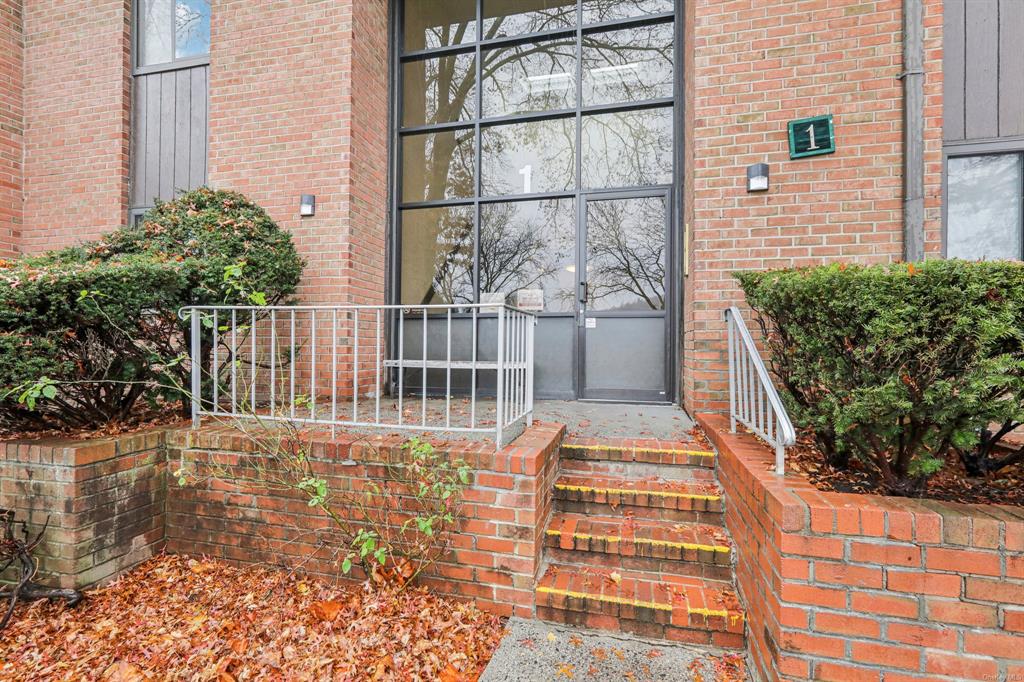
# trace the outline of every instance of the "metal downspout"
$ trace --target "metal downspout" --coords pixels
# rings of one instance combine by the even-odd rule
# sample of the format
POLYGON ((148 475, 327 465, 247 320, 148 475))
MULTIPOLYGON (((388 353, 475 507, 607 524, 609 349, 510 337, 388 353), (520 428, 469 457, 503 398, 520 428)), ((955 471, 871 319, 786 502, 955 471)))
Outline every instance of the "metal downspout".
POLYGON ((903 83, 903 213, 904 245, 903 256, 905 261, 918 261, 924 258, 924 91, 923 0, 903 0, 903 72, 899 77, 903 83))

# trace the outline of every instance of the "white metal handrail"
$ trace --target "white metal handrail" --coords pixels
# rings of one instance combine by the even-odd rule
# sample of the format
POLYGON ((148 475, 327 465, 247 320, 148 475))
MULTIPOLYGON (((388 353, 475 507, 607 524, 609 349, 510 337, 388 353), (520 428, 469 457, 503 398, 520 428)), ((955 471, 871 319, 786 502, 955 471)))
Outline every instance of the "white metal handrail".
POLYGON ((731 432, 735 433, 737 421, 774 447, 776 458, 775 472, 781 476, 785 470, 785 447, 795 444, 796 440, 795 430, 738 308, 734 306, 727 309, 725 313, 728 335, 729 392, 731 432))
POLYGON ((203 416, 326 425, 334 432, 337 427, 376 428, 417 431, 492 434, 499 449, 532 424, 533 403, 535 314, 500 303, 449 305, 380 305, 194 306, 181 309, 178 316, 190 322, 191 396, 193 427, 198 427, 203 416), (453 419, 453 370, 468 373, 469 414, 467 419, 453 419), (428 374, 443 375, 443 416, 428 408, 428 374), (478 381, 486 373, 494 373, 493 422, 483 408, 478 381), (470 346, 462 358, 453 347, 453 320, 464 327, 468 321, 463 346, 470 346), (497 327, 491 347, 482 346, 481 326, 486 323, 497 327), (389 372, 394 378, 391 387, 396 407, 381 403, 389 372), (388 352, 384 328, 393 323, 396 351, 393 358, 388 352), (405 414, 411 397, 420 401, 418 419, 405 414), (405 374, 411 370, 421 373, 416 386, 409 386, 405 374), (417 341, 422 346, 417 352, 406 348, 417 341), (422 331, 406 328, 418 323, 422 331))

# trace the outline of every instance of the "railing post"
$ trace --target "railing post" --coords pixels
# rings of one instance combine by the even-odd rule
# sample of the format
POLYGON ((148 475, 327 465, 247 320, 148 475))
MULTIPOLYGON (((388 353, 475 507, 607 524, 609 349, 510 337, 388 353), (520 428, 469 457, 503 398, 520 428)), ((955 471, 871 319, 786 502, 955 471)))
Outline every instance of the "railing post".
POLYGON ((503 305, 498 307, 497 370, 496 399, 496 445, 499 449, 505 444, 502 442, 504 414, 504 383, 505 363, 504 359, 505 349, 505 309, 503 305))
POLYGON ((785 471, 785 448, 778 439, 776 442, 776 460, 775 473, 780 476, 784 475, 785 471))
POLYGON ((726 309, 725 316, 727 327, 728 361, 729 402, 730 432, 735 434, 737 429, 736 414, 736 374, 735 357, 736 351, 733 327, 734 325, 731 315, 730 310, 726 309))
POLYGON ((201 406, 200 402, 201 380, 201 346, 200 323, 200 314, 198 309, 191 309, 190 332, 191 372, 191 407, 192 429, 198 429, 200 425, 200 414, 201 406))
POLYGON ((537 319, 536 315, 531 314, 529 318, 527 333, 527 351, 526 355, 527 369, 526 389, 527 393, 527 413, 526 424, 528 427, 533 425, 534 393, 534 351, 535 329, 537 323, 537 319))

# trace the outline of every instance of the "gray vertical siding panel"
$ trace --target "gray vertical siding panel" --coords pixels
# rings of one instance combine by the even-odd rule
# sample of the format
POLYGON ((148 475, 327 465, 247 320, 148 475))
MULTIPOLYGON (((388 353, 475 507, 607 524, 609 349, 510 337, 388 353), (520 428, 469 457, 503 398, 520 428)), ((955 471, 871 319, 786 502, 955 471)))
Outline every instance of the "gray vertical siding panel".
POLYGON ((160 160, 160 139, 161 135, 160 122, 161 88, 161 77, 158 73, 147 77, 146 126, 145 160, 145 182, 141 205, 147 206, 152 204, 154 198, 159 196, 160 160))
POLYGON ((141 78, 135 80, 133 84, 132 122, 131 167, 130 184, 131 190, 130 205, 135 206, 144 205, 146 169, 145 165, 146 124, 147 102, 146 95, 148 87, 148 82, 141 78))
POLYGON ((177 192, 205 185, 207 175, 208 97, 208 65, 136 76, 134 82, 132 125, 131 207, 151 206, 155 198, 170 200, 177 192))
POLYGON ((190 113, 192 134, 190 139, 191 149, 190 153, 189 186, 194 188, 206 184, 207 180, 208 104, 207 90, 208 72, 208 67, 189 69, 191 89, 191 109, 190 113))
POLYGON ((965 129, 967 139, 998 137, 998 59, 999 53, 998 38, 998 0, 971 0, 966 17, 966 50, 965 129))
POLYGON ((999 11, 999 131, 1000 137, 1024 135, 1024 0, 1001 0, 999 11))
POLYGON ((161 85, 160 117, 159 121, 160 131, 159 164, 160 171, 159 190, 159 196, 163 199, 173 198, 174 189, 174 177, 175 143, 176 128, 174 124, 175 107, 174 103, 176 92, 176 72, 165 72, 160 75, 161 85))
POLYGON ((965 84, 964 80, 965 64, 965 20, 966 0, 945 0, 944 6, 943 51, 944 102, 943 111, 943 136, 946 141, 964 140, 965 128, 965 84))
POLYGON ((180 70, 175 72, 175 106, 174 115, 175 135, 174 158, 174 189, 175 193, 189 189, 189 173, 191 146, 190 128, 191 124, 191 78, 188 70, 180 70))

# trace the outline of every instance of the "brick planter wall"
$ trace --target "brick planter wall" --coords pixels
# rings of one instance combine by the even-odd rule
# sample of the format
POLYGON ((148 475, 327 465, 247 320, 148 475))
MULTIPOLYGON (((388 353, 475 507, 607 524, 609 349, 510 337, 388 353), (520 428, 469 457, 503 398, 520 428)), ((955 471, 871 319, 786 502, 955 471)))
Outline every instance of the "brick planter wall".
POLYGON ((702 415, 697 418, 719 451, 719 476, 726 494, 726 521, 736 545, 738 588, 748 608, 748 641, 755 667, 767 679, 866 680, 1024 680, 1024 509, 997 505, 965 505, 925 500, 819 492, 799 476, 776 477, 771 471, 774 455, 751 436, 728 434, 728 419, 720 415, 702 415))
MULTIPOLYGON (((438 592, 474 599, 479 606, 503 615, 531 615, 533 606, 533 585, 539 569, 554 480, 558 466, 558 446, 565 428, 560 425, 536 424, 511 445, 497 453, 491 443, 464 441, 438 447, 455 459, 464 459, 471 467, 471 485, 465 494, 461 527, 454 536, 452 553, 419 580, 438 592)), ((317 531, 329 530, 330 522, 299 498, 210 480, 203 483, 169 490, 167 498, 166 548, 171 552, 204 554, 237 563, 260 562, 302 567, 304 571, 332 578, 338 577, 340 560, 331 551, 338 548, 318 546, 317 531)), ((360 487, 370 477, 379 477, 390 450, 399 448, 405 439, 398 436, 365 438, 343 435, 336 439, 314 438, 310 453, 316 470, 337 490, 360 487)), ((247 438, 223 428, 193 432, 185 429, 169 435, 168 460, 173 469, 183 457, 201 478, 211 461, 228 468, 240 457, 258 456, 247 438)))
POLYGON ((37 534, 49 517, 49 528, 34 555, 39 558, 41 581, 63 587, 83 587, 107 579, 152 556, 162 548, 164 536, 163 520, 165 484, 164 430, 156 430, 118 438, 84 441, 53 440, 15 441, 0 444, 0 508, 15 509, 18 520, 29 520, 29 531, 37 534))

